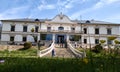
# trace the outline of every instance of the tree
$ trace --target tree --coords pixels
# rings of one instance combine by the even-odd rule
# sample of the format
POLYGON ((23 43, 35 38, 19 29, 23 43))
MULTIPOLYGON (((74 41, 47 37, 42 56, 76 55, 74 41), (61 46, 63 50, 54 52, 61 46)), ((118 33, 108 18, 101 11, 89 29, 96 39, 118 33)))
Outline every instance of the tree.
POLYGON ((31 30, 32 33, 35 31, 33 27, 31 30))
POLYGON ((35 31, 33 27, 31 30, 31 31, 33 34, 32 35, 34 39, 35 42, 37 42, 37 36, 34 36, 34 31, 35 31))

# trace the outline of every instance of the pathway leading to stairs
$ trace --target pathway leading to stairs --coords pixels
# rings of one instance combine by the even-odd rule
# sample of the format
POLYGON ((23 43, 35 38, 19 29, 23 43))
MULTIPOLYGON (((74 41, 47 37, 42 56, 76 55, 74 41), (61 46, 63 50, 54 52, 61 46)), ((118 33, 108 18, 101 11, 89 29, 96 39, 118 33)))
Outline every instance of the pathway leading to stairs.
MULTIPOLYGON (((68 58, 74 58, 75 56, 73 54, 73 52, 72 54, 68 48, 62 48, 58 45, 56 44, 54 49, 55 51, 55 57, 68 58)), ((45 56, 43 57, 52 57, 52 53, 50 53, 45 56)))

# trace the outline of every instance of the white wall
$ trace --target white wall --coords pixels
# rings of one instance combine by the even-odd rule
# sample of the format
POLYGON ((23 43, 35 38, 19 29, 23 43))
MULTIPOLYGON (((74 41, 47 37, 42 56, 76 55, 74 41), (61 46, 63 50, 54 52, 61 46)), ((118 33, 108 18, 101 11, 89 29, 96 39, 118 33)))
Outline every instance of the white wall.
POLYGON ((23 30, 23 25, 19 23, 18 22, 15 26, 15 31, 19 31, 22 32, 23 30))
POLYGON ((63 16, 62 15, 63 19, 60 19, 60 16, 57 15, 55 18, 53 18, 52 22, 56 22, 65 23, 74 23, 72 22, 71 21, 67 16, 63 16))
POLYGON ((94 37, 90 37, 90 41, 89 42, 89 37, 87 37, 87 44, 91 43, 92 44, 96 43, 95 42, 95 41, 94 37))
POLYGON ((117 26, 112 26, 112 34, 118 34, 119 32, 119 27, 117 26))
POLYGON ((88 26, 87 31, 87 33, 91 34, 95 34, 95 27, 93 26, 88 26))
POLYGON ((8 23, 4 23, 2 26, 2 31, 10 31, 11 27, 12 26, 8 23))
POLYGON ((99 33, 102 34, 107 34, 107 27, 103 25, 104 26, 100 26, 99 29, 99 33))
POLYGON ((10 37, 9 34, 2 34, 1 37, 1 41, 10 41, 10 37))
POLYGON ((28 24, 27 32, 31 32, 31 30, 33 27, 35 31, 35 25, 31 24, 28 24))
POLYGON ((42 23, 41 26, 41 30, 47 30, 47 24, 42 23))
POLYGON ((34 42, 34 40, 33 36, 29 35, 27 35, 27 41, 34 42))
POLYGON ((22 35, 15 35, 14 37, 14 41, 22 41, 22 35))

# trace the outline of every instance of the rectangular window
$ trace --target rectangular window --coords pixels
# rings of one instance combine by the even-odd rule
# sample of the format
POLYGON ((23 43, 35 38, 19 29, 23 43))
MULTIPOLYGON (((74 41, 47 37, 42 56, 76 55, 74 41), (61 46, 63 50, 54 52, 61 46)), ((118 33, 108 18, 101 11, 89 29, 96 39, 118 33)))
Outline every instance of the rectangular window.
POLYGON ((51 31, 51 27, 47 27, 47 31, 51 31))
POLYGON ((95 34, 99 34, 99 28, 95 28, 95 34))
POLYGON ((84 34, 87 34, 87 28, 82 29, 84 30, 84 34))
POLYGON ((15 31, 15 25, 11 25, 11 31, 15 31))
POLYGON ((40 27, 36 26, 35 28, 35 32, 38 32, 38 28, 40 27))
POLYGON ((111 28, 108 28, 107 30, 107 34, 110 35, 111 35, 111 28))
POLYGON ((26 42, 27 40, 27 38, 25 37, 23 37, 23 42, 26 42))
POLYGON ((87 44, 87 39, 84 39, 84 44, 87 44))
POLYGON ((23 26, 23 32, 27 32, 27 26, 23 26))
POLYGON ((95 39, 95 44, 99 44, 99 39, 95 39))
POLYGON ((47 34, 41 34, 40 37, 41 40, 46 40, 47 36, 47 34))
POLYGON ((10 39, 10 41, 14 41, 14 36, 11 36, 10 39))

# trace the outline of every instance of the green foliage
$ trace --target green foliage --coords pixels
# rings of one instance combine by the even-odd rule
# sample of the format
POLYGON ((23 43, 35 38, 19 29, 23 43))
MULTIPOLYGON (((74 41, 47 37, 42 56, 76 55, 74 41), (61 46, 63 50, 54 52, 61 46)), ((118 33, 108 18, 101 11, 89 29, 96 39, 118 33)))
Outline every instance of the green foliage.
POLYGON ((114 40, 115 45, 116 44, 120 44, 120 41, 116 40, 114 40))
POLYGON ((100 53, 102 51, 103 47, 102 48, 101 44, 97 44, 99 45, 96 45, 92 51, 96 53, 100 53))
POLYGON ((81 36, 79 35, 74 35, 74 41, 79 41, 79 40, 81 36))
POLYGON ((24 49, 28 49, 32 47, 32 43, 30 42, 25 42, 24 45, 24 49))
POLYGON ((109 36, 108 39, 109 40, 113 40, 117 38, 118 37, 113 36, 109 36))
POLYGON ((31 32, 34 32, 35 31, 33 27, 31 30, 31 32))
POLYGON ((93 58, 93 62, 91 65, 90 59, 87 58, 83 59, 70 59, 54 58, 28 58, 12 57, 0 57, 0 59, 6 60, 5 61, 4 63, 0 63, 0 72, 119 72, 120 70, 120 59, 117 59, 113 61, 113 59, 99 58, 93 58))
POLYGON ((105 40, 100 40, 100 43, 103 44, 107 41, 105 40))

